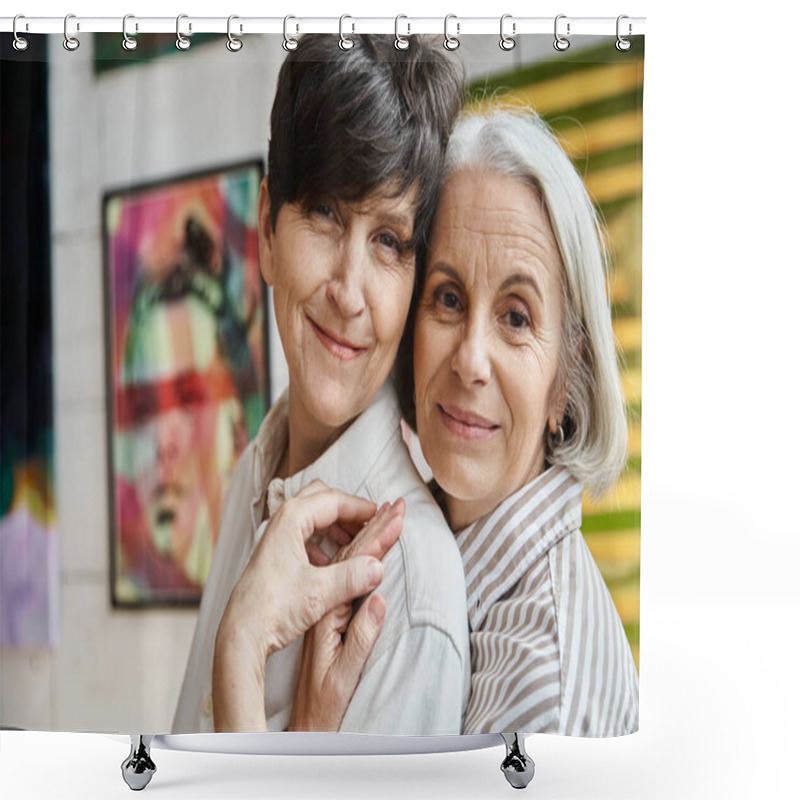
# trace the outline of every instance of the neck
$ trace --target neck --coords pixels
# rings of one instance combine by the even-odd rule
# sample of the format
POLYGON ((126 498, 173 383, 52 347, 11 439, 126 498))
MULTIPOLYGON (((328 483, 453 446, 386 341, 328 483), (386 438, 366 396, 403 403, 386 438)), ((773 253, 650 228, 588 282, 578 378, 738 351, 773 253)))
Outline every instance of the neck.
POLYGON ((528 471, 500 496, 493 494, 476 498, 460 498, 452 495, 443 490, 444 500, 448 522, 452 530, 456 532, 465 528, 490 513, 507 498, 539 476, 547 468, 543 449, 535 455, 528 471))
POLYGON ((311 415, 303 404, 293 396, 290 385, 289 392, 288 415, 289 430, 288 445, 278 469, 278 477, 284 478, 303 470, 320 457, 339 437, 354 420, 350 420, 341 426, 331 427, 324 424, 311 415))
POLYGON ((498 504, 483 499, 471 501, 457 498, 445 493, 445 505, 449 526, 455 532, 462 530, 490 512, 498 504))

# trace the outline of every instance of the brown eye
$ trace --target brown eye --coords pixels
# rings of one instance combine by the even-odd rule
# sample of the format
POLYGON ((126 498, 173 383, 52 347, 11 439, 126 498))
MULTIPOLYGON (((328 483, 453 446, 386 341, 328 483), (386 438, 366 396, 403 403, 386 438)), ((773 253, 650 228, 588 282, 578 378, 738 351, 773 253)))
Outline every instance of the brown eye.
POLYGON ((515 311, 510 311, 508 314, 508 321, 512 328, 521 329, 529 326, 529 321, 522 313, 515 311))
POLYGON ((460 302, 457 293, 451 289, 443 287, 434 292, 434 299, 437 304, 448 310, 458 310, 460 307, 460 302))
POLYGON ((402 253, 402 247, 398 239, 389 233, 384 233, 379 236, 379 242, 384 246, 388 248, 393 249, 399 253, 402 253))

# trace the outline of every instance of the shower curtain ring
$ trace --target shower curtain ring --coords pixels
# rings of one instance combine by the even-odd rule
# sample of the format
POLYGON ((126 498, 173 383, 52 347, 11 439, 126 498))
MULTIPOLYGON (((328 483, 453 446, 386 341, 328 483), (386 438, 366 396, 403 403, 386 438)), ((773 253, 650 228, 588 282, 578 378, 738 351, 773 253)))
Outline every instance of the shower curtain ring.
POLYGON ((456 50, 460 45, 460 40, 456 37, 460 32, 460 22, 456 21, 456 36, 451 36, 448 31, 448 24, 450 19, 457 19, 457 15, 453 14, 449 14, 445 16, 444 27, 444 37, 443 46, 450 51, 456 50))
MULTIPOLYGON (((68 28, 69 20, 76 18, 76 14, 67 14, 64 19, 64 39, 63 46, 67 51, 76 51, 80 45, 79 40, 75 37, 69 35, 68 28)), ((80 29, 79 23, 76 23, 76 30, 79 31, 80 29)))
MULTIPOLYGON (((570 44, 569 40, 565 37, 559 34, 558 25, 559 27, 559 20, 568 18, 564 14, 560 14, 555 17, 554 26, 554 48, 561 52, 565 51, 569 48, 570 44)), ((567 37, 570 33, 570 23, 567 21, 566 31, 567 29, 567 37)))
MULTIPOLYGON (((227 32, 228 40, 225 45, 230 52, 237 52, 243 48, 243 41, 232 34, 231 28, 231 24, 234 19, 239 19, 238 15, 232 15, 228 17, 227 28, 227 32)), ((242 27, 240 24, 240 32, 242 31, 242 27)))
POLYGON ((500 40, 499 45, 501 49, 508 51, 514 48, 516 43, 513 37, 516 33, 516 23, 512 21, 512 37, 504 33, 504 26, 505 20, 512 18, 512 14, 505 14, 501 17, 500 24, 500 40))
MULTIPOLYGON (((135 19, 134 15, 130 14, 126 14, 123 18, 122 27, 123 40, 122 41, 122 47, 129 52, 137 48, 138 41, 127 34, 127 21, 130 19, 135 19)), ((138 32, 138 23, 135 28, 138 32)))
MULTIPOLYGON (((189 17, 187 14, 179 14, 176 19, 176 46, 178 50, 185 51, 190 47, 191 43, 190 39, 183 34, 180 29, 181 20, 189 17)), ((191 34, 191 22, 189 25, 189 31, 191 34)))
MULTIPOLYGON (((351 15, 345 14, 339 18, 339 38, 340 36, 339 45, 340 49, 345 50, 353 49, 354 43, 353 39, 345 36, 343 29, 344 25, 344 21, 352 19, 351 15)), ((351 22, 351 31, 354 27, 351 22)))
POLYGON ((284 40, 282 44, 285 51, 292 51, 296 49, 298 45, 297 39, 289 37, 288 32, 288 24, 289 20, 294 20, 297 18, 291 15, 288 15, 284 18, 283 31, 284 40))
MULTIPOLYGON (((621 21, 629 19, 626 15, 621 15, 617 17, 616 32, 617 40, 615 45, 618 50, 623 52, 629 50, 631 46, 631 43, 629 39, 625 38, 621 35, 621 21)), ((633 27, 628 22, 628 35, 630 35, 633 27)))
MULTIPOLYGON (((14 17, 12 29, 13 33, 13 45, 14 49, 20 52, 25 51, 29 45, 29 41, 25 38, 19 35, 17 31, 17 24, 19 19, 25 19, 24 15, 19 14, 14 17)), ((27 29, 27 22, 26 24, 26 31, 27 29)))
POLYGON ((397 50, 408 50, 410 43, 407 37, 410 32, 410 25, 406 22, 407 30, 407 35, 405 36, 400 35, 399 30, 399 23, 401 19, 408 19, 406 15, 402 14, 395 17, 395 40, 394 45, 397 50))

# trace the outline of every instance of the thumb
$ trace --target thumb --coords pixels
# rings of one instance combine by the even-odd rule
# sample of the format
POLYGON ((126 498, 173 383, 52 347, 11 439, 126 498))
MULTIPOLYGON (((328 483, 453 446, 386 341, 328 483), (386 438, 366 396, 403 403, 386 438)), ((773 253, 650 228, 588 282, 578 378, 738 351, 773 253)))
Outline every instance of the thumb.
POLYGON ((328 566, 315 568, 316 572, 324 576, 322 588, 325 610, 344 604, 352 603, 356 599, 369 593, 379 585, 383 576, 383 566, 378 559, 368 556, 356 556, 340 563, 332 564, 328 566))

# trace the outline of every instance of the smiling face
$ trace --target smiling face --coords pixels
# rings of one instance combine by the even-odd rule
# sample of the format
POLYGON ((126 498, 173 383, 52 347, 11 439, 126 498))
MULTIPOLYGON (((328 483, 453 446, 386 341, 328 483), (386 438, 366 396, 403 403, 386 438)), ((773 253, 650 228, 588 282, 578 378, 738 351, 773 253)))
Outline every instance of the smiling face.
POLYGON ((417 428, 423 453, 445 494, 451 526, 459 530, 485 514, 544 469, 547 428, 555 432, 567 400, 556 387, 562 322, 561 257, 539 192, 521 180, 495 172, 467 169, 455 173, 447 180, 435 218, 414 332, 414 372, 417 428))
POLYGON ((286 202, 280 209, 273 231, 270 220, 266 179, 262 186, 259 211, 260 259, 262 274, 272 288, 275 316, 289 372, 289 471, 294 472, 312 461, 369 405, 390 372, 403 331, 414 284, 415 253, 409 244, 413 233, 416 189, 396 198, 373 196, 360 203, 345 203, 332 198, 317 198, 306 205, 286 202))

